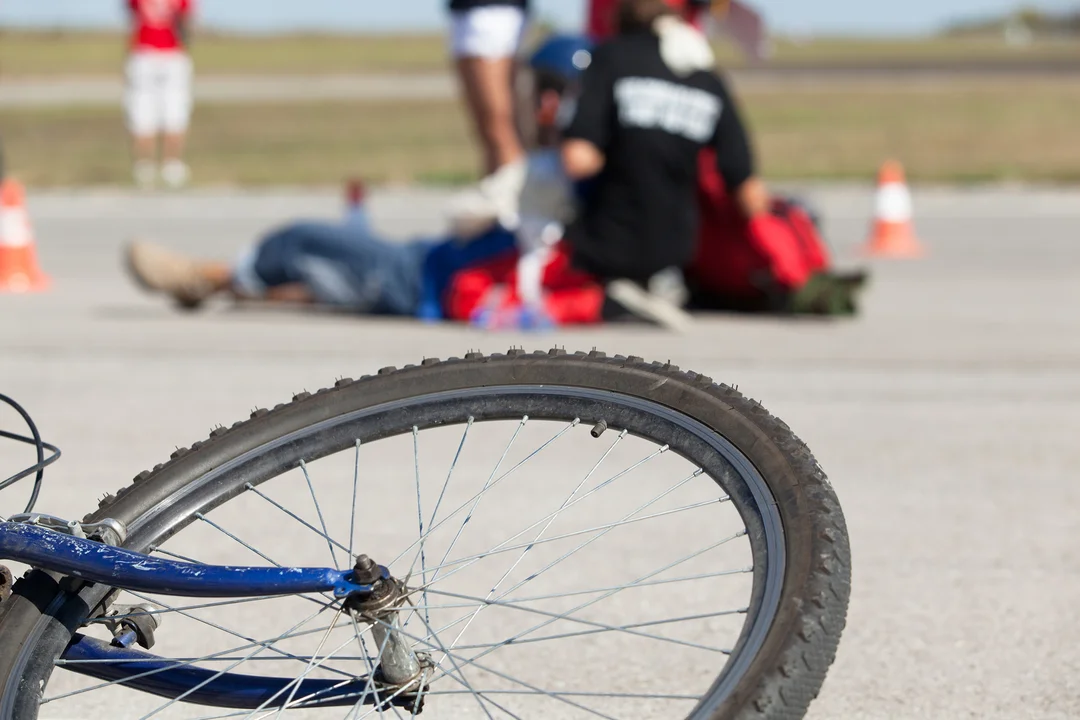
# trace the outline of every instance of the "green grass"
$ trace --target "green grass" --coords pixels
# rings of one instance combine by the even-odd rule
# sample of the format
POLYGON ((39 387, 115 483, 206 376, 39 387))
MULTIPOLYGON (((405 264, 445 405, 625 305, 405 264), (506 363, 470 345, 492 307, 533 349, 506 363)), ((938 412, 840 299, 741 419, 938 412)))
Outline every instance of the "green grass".
MULTIPOLYGON (((385 36, 315 35, 241 36, 204 33, 196 36, 193 52, 199 74, 225 74, 414 73, 442 71, 448 67, 445 39, 439 35, 385 36)), ((777 42, 774 63, 781 65, 804 65, 849 66, 892 64, 917 65, 973 65, 981 62, 1006 60, 1016 63, 1056 61, 1080 64, 1080 41, 1041 39, 1026 49, 1009 48, 996 37, 897 40, 819 39, 803 43, 782 39, 777 42)), ((119 73, 125 50, 125 38, 120 33, 0 31, 0 77, 11 78, 104 75, 119 73)), ((721 62, 735 68, 743 63, 729 45, 719 47, 721 62)))
MULTIPOLYGON (((1076 120, 1080 115, 1080 81, 1048 80, 1017 84, 960 82, 926 86, 915 84, 829 86, 811 91, 802 86, 746 88, 742 95, 767 179, 821 178, 871 180, 884 158, 898 157, 914 181, 959 182, 1006 180, 1080 182, 1080 150, 1076 120)), ((358 173, 374 181, 460 183, 474 178, 478 160, 462 111, 456 102, 430 101, 199 106, 194 119, 189 156, 198 183, 248 185, 301 184, 335 184, 358 173)), ((0 110, 0 121, 11 170, 33 186, 111 185, 128 183, 129 161, 119 108, 63 108, 55 109, 0 110)))

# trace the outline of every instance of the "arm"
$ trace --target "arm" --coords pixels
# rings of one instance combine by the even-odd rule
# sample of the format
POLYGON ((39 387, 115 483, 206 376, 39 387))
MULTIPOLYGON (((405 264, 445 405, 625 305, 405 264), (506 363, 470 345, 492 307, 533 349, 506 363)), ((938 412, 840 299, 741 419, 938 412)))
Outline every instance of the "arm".
POLYGON ((606 56, 601 47, 594 55, 592 64, 582 75, 581 91, 574 108, 572 118, 564 131, 564 141, 561 148, 562 163, 567 176, 574 181, 584 180, 599 174, 606 164, 606 153, 609 142, 614 112, 614 79, 606 56))
POLYGON ((190 0, 184 0, 180 5, 176 16, 175 25, 175 30, 182 46, 186 50, 190 47, 192 30, 192 8, 190 0))
POLYGON ((568 177, 575 182, 593 177, 601 172, 606 162, 605 154, 589 140, 571 139, 563 143, 561 152, 563 166, 568 177))
POLYGON ((747 132, 737 105, 721 81, 721 96, 723 100, 723 107, 714 140, 718 169, 729 191, 735 198, 748 221, 769 212, 771 204, 769 193, 764 183, 756 174, 755 161, 747 132))

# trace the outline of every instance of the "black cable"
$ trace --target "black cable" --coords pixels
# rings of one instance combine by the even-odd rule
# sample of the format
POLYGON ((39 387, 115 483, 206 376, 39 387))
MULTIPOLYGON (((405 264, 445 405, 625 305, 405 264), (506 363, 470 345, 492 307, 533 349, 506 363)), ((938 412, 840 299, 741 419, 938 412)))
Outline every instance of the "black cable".
POLYGON ((25 510, 26 514, 32 512, 39 496, 45 468, 59 459, 61 453, 58 448, 48 443, 43 442, 37 427, 28 413, 16 402, 8 396, 0 394, 0 401, 12 407, 25 421, 32 437, 28 437, 0 430, 0 437, 34 445, 37 453, 37 463, 31 467, 19 473, 0 482, 0 491, 27 477, 36 473, 32 493, 25 510), (51 457, 45 458, 46 450, 52 453, 51 457))

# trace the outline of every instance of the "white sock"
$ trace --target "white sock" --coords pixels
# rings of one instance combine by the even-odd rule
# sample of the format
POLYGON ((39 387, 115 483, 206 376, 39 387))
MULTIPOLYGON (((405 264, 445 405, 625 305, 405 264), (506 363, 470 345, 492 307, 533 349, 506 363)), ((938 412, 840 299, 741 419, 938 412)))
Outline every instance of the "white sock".
POLYGON ((133 167, 132 173, 135 184, 141 188, 152 188, 155 182, 157 171, 154 161, 144 159, 136 161, 133 167))
POLYGON ((190 171, 187 165, 183 161, 176 159, 165 161, 161 171, 162 180, 171 188, 178 188, 186 185, 190 177, 190 171))

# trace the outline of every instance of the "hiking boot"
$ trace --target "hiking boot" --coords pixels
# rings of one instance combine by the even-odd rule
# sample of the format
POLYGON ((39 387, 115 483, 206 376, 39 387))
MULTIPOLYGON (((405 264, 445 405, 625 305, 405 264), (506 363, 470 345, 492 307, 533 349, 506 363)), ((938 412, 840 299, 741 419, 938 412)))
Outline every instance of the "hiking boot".
POLYGON ((143 289, 153 292, 159 292, 169 295, 182 307, 189 309, 195 309, 214 293, 214 286, 201 272, 198 263, 184 256, 152 243, 141 241, 133 241, 126 249, 126 266, 131 276, 143 289))
POLYGON ((868 281, 868 274, 861 271, 848 273, 822 272, 811 277, 806 284, 791 296, 789 310, 792 314, 834 316, 847 316, 856 315, 858 311, 858 297, 868 281))
POLYGON ((687 332, 693 324, 693 318, 680 307, 669 300, 648 291, 632 281, 620 279, 608 283, 606 287, 605 319, 622 319, 629 316, 655 324, 676 332, 687 332))

